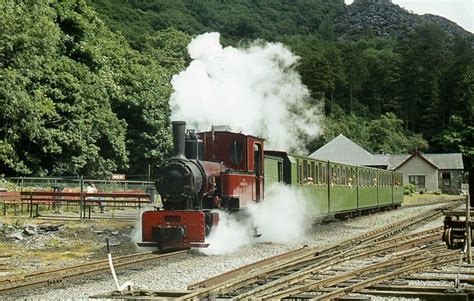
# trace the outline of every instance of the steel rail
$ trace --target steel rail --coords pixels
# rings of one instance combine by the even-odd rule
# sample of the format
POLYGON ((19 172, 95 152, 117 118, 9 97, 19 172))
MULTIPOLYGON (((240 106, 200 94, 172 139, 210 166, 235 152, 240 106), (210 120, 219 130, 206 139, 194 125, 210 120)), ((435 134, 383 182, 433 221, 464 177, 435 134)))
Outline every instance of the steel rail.
POLYGON ((417 242, 414 240, 397 242, 391 246, 385 246, 379 247, 376 245, 374 249, 362 252, 350 254, 352 251, 336 256, 335 256, 329 260, 313 265, 309 266, 305 269, 260 286, 237 296, 237 298, 243 298, 253 296, 258 296, 271 293, 289 286, 294 285, 299 282, 312 276, 319 271, 323 270, 335 265, 366 257, 378 255, 382 253, 386 253, 389 251, 394 251, 403 250, 408 245, 415 247, 418 247, 430 242, 437 242, 441 245, 443 244, 439 241, 439 237, 430 233, 429 236, 425 237, 417 242))
POLYGON ((399 269, 385 274, 379 275, 369 279, 365 280, 353 285, 343 288, 336 289, 336 290, 313 299, 311 300, 329 300, 343 296, 355 291, 377 284, 384 281, 395 279, 406 274, 412 273, 430 268, 436 265, 441 265, 458 261, 457 256, 452 256, 453 251, 422 260, 399 269))
MULTIPOLYGON (((307 284, 296 286, 283 291, 279 291, 272 294, 259 294, 255 296, 265 299, 279 299, 292 296, 296 294, 313 290, 318 290, 338 284, 364 275, 383 271, 389 268, 401 267, 407 263, 417 263, 425 259, 428 254, 428 250, 419 250, 409 254, 405 254, 402 256, 398 256, 361 268, 330 277, 307 284)), ((241 299, 241 295, 236 298, 241 299)))
POLYGON ((339 255, 347 251, 352 248, 362 248, 379 241, 386 240, 390 237, 398 234, 403 231, 408 229, 413 226, 431 219, 441 216, 443 209, 453 208, 461 205, 456 203, 447 206, 431 210, 414 218, 407 219, 403 221, 397 222, 391 224, 366 233, 355 238, 349 239, 336 246, 320 250, 314 248, 306 254, 274 265, 238 278, 237 279, 225 280, 220 283, 213 281, 217 284, 202 288, 181 297, 182 300, 187 299, 202 298, 210 296, 226 294, 230 292, 264 279, 285 271, 287 272, 293 269, 297 269, 299 265, 307 265, 310 261, 318 262, 331 257, 339 255))
MULTIPOLYGON (((39 287, 43 287, 72 280, 103 273, 109 271, 108 260, 99 260, 90 263, 86 263, 58 269, 34 272, 26 275, 22 275, 9 279, 2 279, 0 283, 0 295, 9 294, 16 292, 23 291, 39 287)), ((132 265, 138 265, 150 263, 155 261, 180 255, 188 252, 185 250, 162 254, 158 254, 153 252, 139 253, 121 256, 114 258, 114 266, 116 270, 126 268, 132 265)))

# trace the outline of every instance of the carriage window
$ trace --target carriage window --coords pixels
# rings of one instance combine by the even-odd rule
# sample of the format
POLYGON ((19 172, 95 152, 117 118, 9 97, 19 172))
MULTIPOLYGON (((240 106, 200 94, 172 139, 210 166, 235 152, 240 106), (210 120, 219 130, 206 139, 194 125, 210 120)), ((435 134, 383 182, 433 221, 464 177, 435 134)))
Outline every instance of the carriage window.
POLYGON ((308 167, 307 160, 303 160, 303 183, 307 183, 308 179, 307 180, 308 176, 308 167))
POLYGON ((320 163, 318 163, 318 171, 319 169, 318 178, 318 183, 321 184, 323 183, 323 179, 322 164, 320 163))
POLYGON ((278 182, 283 182, 283 164, 282 162, 278 162, 278 182))
POLYGON ((311 162, 311 167, 313 171, 313 181, 315 184, 319 184, 318 179, 318 168, 316 164, 314 163, 316 162, 311 162))
POLYGON ((234 164, 239 165, 242 163, 243 159, 243 146, 242 142, 238 140, 234 140, 231 144, 230 155, 230 159, 234 164))
POLYGON ((327 177, 326 166, 323 166, 322 169, 322 179, 321 183, 323 183, 327 184, 327 177))
POLYGON ((302 176, 301 172, 301 168, 298 158, 297 160, 297 183, 301 183, 301 176, 302 176))

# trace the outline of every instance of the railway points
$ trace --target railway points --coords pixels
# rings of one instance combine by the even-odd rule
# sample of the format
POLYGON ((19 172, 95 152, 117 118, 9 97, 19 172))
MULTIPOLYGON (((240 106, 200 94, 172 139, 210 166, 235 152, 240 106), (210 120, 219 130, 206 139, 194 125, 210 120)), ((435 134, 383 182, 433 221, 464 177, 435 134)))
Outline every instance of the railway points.
MULTIPOLYGON (((434 219, 439 219, 443 211, 438 208, 417 217, 394 223, 351 239, 332 247, 324 249, 308 248, 297 250, 290 256, 286 254, 255 263, 210 279, 190 285, 187 292, 172 292, 172 297, 169 291, 135 291, 123 297, 131 299, 163 298, 167 297, 178 298, 182 300, 214 298, 223 299, 247 299, 251 298, 272 299, 282 298, 327 300, 356 292, 360 293, 389 296, 412 296, 417 290, 406 285, 406 281, 420 272, 435 272, 445 266, 451 268, 459 259, 459 252, 447 249, 441 241, 442 226, 416 231, 423 225, 434 219)), ((425 296, 452 296, 456 298, 467 298, 472 296, 473 291, 469 288, 463 288, 455 291, 435 287, 422 289, 418 291, 425 296)), ((119 298, 112 293, 95 295, 102 298, 119 298)), ((450 210, 461 204, 457 202, 443 208, 450 210)), ((468 283, 465 279, 462 283, 468 283)))

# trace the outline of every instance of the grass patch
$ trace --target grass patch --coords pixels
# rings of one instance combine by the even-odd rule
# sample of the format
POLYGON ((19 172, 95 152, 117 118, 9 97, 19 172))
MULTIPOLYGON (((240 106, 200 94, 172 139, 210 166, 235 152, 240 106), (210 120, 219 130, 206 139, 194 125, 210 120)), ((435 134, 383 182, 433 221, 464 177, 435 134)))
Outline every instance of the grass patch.
POLYGON ((446 202, 458 200, 460 200, 464 197, 457 195, 451 195, 441 194, 442 195, 437 194, 425 193, 421 194, 415 193, 411 195, 404 195, 403 205, 427 204, 431 203, 446 202))

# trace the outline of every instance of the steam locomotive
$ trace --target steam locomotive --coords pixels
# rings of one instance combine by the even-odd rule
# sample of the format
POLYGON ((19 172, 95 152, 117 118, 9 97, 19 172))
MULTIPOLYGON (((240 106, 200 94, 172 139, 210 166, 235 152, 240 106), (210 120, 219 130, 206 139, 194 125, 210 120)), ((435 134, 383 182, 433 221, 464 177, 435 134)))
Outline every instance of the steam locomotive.
POLYGON ((218 213, 210 211, 214 209, 220 209, 228 211, 239 211, 253 203, 259 202, 263 196, 263 178, 264 140, 253 136, 230 132, 225 128, 214 127, 211 131, 200 133, 192 131, 186 131, 186 123, 182 121, 172 122, 173 134, 174 154, 159 171, 156 181, 156 186, 162 199, 163 207, 156 210, 144 212, 142 216, 142 241, 139 246, 152 246, 161 248, 182 247, 206 247, 205 238, 218 223, 219 219, 218 213))
POLYGON ((282 151, 264 150, 264 140, 253 136, 230 132, 228 128, 214 127, 210 131, 199 133, 190 130, 186 132, 186 122, 176 121, 173 126, 174 155, 159 172, 155 183, 163 203, 163 208, 144 212, 142 216, 142 241, 139 245, 163 248, 198 247, 206 247, 205 238, 219 222, 219 215, 213 209, 244 213, 247 207, 263 200, 264 188, 277 183, 282 183, 300 191, 309 202, 304 211, 308 218, 319 220, 359 215, 365 212, 372 212, 399 207, 403 200, 403 177, 401 173, 364 166, 356 166, 321 160, 304 156, 292 155, 282 151))

